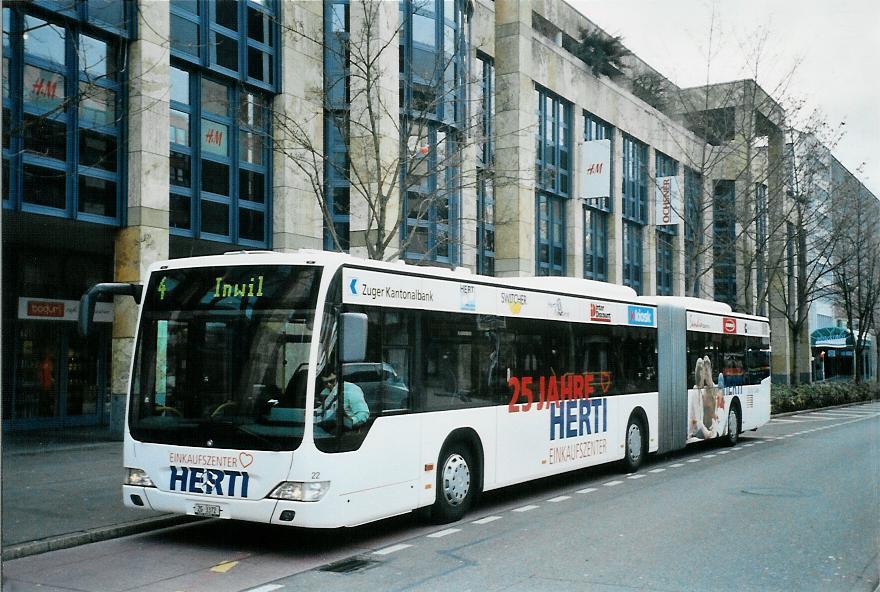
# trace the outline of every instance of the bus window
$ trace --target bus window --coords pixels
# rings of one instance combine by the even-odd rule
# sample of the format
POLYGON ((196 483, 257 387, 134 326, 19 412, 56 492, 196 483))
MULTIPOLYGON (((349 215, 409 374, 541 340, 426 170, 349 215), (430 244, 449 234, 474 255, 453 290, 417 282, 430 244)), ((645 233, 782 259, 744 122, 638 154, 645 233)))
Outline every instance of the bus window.
POLYGON ((426 313, 421 316, 421 341, 423 352, 420 368, 423 388, 421 404, 424 411, 432 411, 466 407, 499 405, 499 349, 502 343, 493 323, 476 315, 437 313, 426 313))
MULTIPOLYGON (((383 392, 381 409, 382 413, 403 411, 411 409, 410 379, 411 371, 412 349, 410 344, 411 326, 411 316, 408 312, 393 310, 382 311, 382 317, 380 325, 382 360, 382 376, 383 392)), ((378 317, 378 313, 372 314, 378 317)))

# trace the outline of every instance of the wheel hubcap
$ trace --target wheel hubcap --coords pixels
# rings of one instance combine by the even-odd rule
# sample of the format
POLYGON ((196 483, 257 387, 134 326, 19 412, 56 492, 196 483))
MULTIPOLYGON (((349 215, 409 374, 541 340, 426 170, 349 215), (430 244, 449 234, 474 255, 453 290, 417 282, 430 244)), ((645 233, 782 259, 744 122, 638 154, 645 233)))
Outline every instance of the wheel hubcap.
POLYGON ((458 454, 452 454, 447 459, 443 468, 442 481, 443 493, 447 502, 451 505, 456 506, 462 503, 468 494, 470 482, 470 475, 469 468, 464 458, 458 454))
POLYGON ((639 426, 633 423, 629 428, 627 439, 630 459, 633 461, 637 461, 641 455, 642 443, 642 439, 639 426))
POLYGON ((728 418, 728 433, 729 437, 733 438, 737 436, 738 421, 736 413, 734 410, 730 410, 728 418))

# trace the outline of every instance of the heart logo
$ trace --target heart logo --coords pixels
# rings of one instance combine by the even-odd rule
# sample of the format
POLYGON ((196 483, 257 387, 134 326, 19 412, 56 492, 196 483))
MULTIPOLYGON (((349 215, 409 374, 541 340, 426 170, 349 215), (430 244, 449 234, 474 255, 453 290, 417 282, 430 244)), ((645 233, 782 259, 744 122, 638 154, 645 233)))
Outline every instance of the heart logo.
POLYGON ((242 466, 246 469, 253 461, 254 457, 250 454, 242 451, 239 455, 239 460, 242 466))

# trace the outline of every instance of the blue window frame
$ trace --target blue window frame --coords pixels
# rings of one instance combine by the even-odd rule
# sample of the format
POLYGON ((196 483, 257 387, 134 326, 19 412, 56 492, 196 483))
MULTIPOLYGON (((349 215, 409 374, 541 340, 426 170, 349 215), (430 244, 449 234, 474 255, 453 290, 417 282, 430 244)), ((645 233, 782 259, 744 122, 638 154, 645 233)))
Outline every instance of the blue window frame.
MULTIPOLYGON (((677 225, 657 225, 656 230, 656 258, 657 262, 656 285, 656 294, 664 296, 673 295, 673 283, 672 279, 673 269, 673 256, 674 238, 677 234, 677 225)), ((678 162, 665 154, 655 150, 655 175, 658 179, 664 177, 676 177, 678 173, 678 162)))
MULTIPOLYGON (((592 280, 606 281, 608 277, 607 270, 608 239, 608 215, 612 210, 612 202, 610 198, 604 198, 587 200, 584 206, 584 241, 583 245, 584 265, 584 277, 592 280)), ((612 141, 612 155, 614 139, 613 126, 585 110, 583 114, 584 120, 584 141, 602 140, 606 139, 612 141)), ((614 180, 614 164, 612 160, 610 178, 614 180)), ((611 192, 609 186, 609 197, 611 192)))
POLYGON ((460 150, 456 133, 447 133, 444 127, 437 124, 426 124, 411 130, 406 143, 407 159, 403 187, 406 197, 407 221, 404 238, 407 242, 405 246, 405 257, 413 259, 422 259, 451 263, 457 260, 458 252, 455 246, 456 234, 452 222, 458 218, 458 196, 460 192, 460 150))
POLYGON ((643 249, 642 245, 643 227, 647 222, 647 204, 648 182, 647 159, 648 150, 645 144, 628 135, 623 135, 622 166, 623 242, 624 260, 623 283, 642 294, 643 249))
POLYGON ((93 29, 99 29, 116 36, 128 39, 133 37, 133 23, 137 8, 135 0, 31 0, 31 4, 35 7, 68 19, 77 20, 81 23, 93 29))
POLYGON ((622 178, 623 218, 631 221, 643 224, 647 223, 647 209, 648 177, 647 158, 648 152, 647 145, 627 135, 623 135, 623 174, 622 178))
POLYGON ((755 242, 756 254, 756 283, 758 298, 758 314, 764 316, 767 312, 766 299, 762 296, 766 289, 766 261, 768 234, 768 219, 767 186, 758 182, 755 186, 756 218, 756 238, 755 242))
POLYGON ((325 179, 324 198, 325 202, 324 223, 324 249, 329 250, 337 250, 348 251, 350 244, 350 188, 347 143, 345 139, 347 135, 347 114, 339 112, 325 113, 325 179), (333 224, 333 232, 328 228, 328 224, 333 224))
POLYGON ((715 182, 714 191, 713 226, 714 290, 714 299, 728 304, 736 310, 737 284, 736 280, 735 219, 735 183, 731 180, 720 180, 715 182))
POLYGON ((537 262, 536 274, 540 276, 561 276, 565 275, 565 199, 542 192, 538 194, 536 215, 537 229, 537 252, 536 256, 537 262))
POLYGON ((538 123, 536 138, 536 185, 538 189, 552 193, 561 197, 570 197, 571 161, 571 103, 540 87, 537 90, 537 119, 538 123))
POLYGON ((466 17, 463 0, 400 0, 400 17, 401 21, 400 40, 401 107, 410 117, 444 122, 450 126, 461 127, 465 117, 464 99, 467 61, 466 17))
POLYGON ((657 228, 656 243, 657 268, 656 279, 656 285, 657 295, 668 296, 673 294, 672 282, 674 233, 662 228, 657 228))
MULTIPOLYGON (((124 222, 125 202, 125 126, 122 106, 126 104, 125 91, 123 41, 114 29, 92 23, 101 13, 99 3, 66 3, 69 8, 60 14, 40 10, 37 4, 20 4, 3 8, 3 165, 4 185, 3 204, 5 208, 111 225, 120 225, 124 222)), ((128 3, 115 9, 123 15, 128 15, 128 3)), ((121 28, 126 34, 128 30, 123 21, 121 28)), ((41 3, 51 9, 53 3, 41 3)))
POLYGON ((537 87, 536 170, 536 275, 565 275, 565 201, 570 195, 570 184, 572 165, 570 156, 572 143, 571 130, 572 104, 541 87, 537 87))
POLYGON ((485 275, 495 275, 494 178, 492 172, 494 161, 493 121, 494 115, 494 61, 489 57, 478 53, 477 58, 479 72, 476 86, 477 96, 475 102, 479 109, 477 160, 477 258, 476 265, 478 273, 485 275))
POLYGON ((701 267, 701 253, 703 225, 701 202, 702 186, 702 176, 692 169, 684 168, 684 222, 685 274, 685 296, 700 297, 700 279, 697 272, 701 267))
POLYGON ((324 165, 324 249, 348 251, 350 244, 350 190, 348 154, 349 112, 349 88, 348 69, 349 53, 348 44, 350 28, 350 6, 348 0, 325 0, 324 5, 324 165))
POLYGON ((171 53, 173 57, 232 78, 257 88, 273 92, 277 91, 279 67, 277 53, 279 34, 277 0, 170 0, 170 31, 171 53))
POLYGON ((405 258, 455 264, 461 255, 455 245, 458 238, 459 199, 461 192, 461 138, 466 117, 464 98, 468 49, 466 30, 465 0, 402 0, 399 5, 401 22, 399 51, 401 122, 401 139, 404 152, 400 186, 407 215, 405 224, 401 225, 401 240, 405 258))
POLYGON ((642 294, 643 249, 642 244, 643 226, 639 224, 624 220, 623 225, 623 253, 624 257, 623 282, 626 285, 634 289, 638 294, 642 294))
POLYGON ((270 247, 271 223, 271 149, 268 131, 270 115, 267 96, 195 70, 187 70, 183 64, 173 63, 171 70, 170 176, 170 224, 171 234, 256 247, 270 247))
POLYGON ((585 205, 583 226, 584 230, 584 278, 607 282, 607 248, 608 242, 607 237, 608 213, 585 205))

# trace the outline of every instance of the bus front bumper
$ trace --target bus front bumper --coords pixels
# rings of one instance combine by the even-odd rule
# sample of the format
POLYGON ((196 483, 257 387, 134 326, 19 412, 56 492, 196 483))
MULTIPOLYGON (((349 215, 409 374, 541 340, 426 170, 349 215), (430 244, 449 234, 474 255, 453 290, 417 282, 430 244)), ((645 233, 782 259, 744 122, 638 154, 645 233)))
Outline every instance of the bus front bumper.
POLYGON ((335 528, 347 525, 342 519, 341 508, 330 508, 338 498, 329 497, 319 502, 298 502, 265 498, 261 499, 246 500, 208 495, 201 496, 161 491, 157 488, 123 485, 123 501, 125 506, 154 511, 224 519, 232 519, 292 526, 316 528, 335 528))

